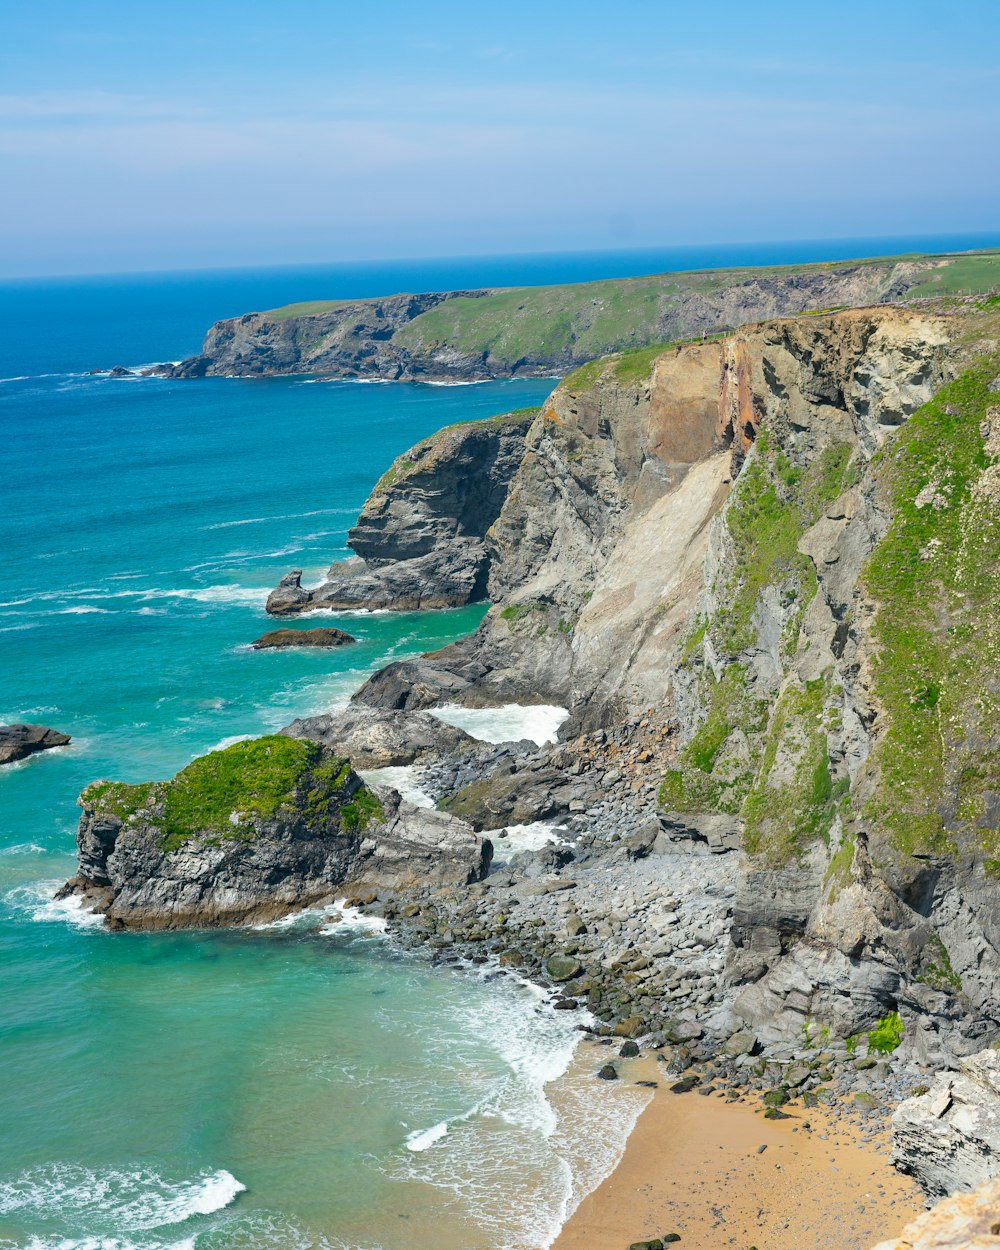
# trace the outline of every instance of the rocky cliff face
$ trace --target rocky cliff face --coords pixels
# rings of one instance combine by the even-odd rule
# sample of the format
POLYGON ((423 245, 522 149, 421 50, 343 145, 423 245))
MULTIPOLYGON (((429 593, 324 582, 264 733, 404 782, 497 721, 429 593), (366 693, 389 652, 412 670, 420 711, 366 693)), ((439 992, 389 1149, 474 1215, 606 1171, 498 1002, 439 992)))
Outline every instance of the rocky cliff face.
POLYGON ((915 1177, 929 1197, 936 1199, 957 1191, 968 1192, 1000 1174, 1000 1053, 989 1050, 958 1060, 958 1071, 940 1073, 928 1090, 901 1103, 892 1118, 893 1164, 900 1170, 915 1177))
POLYGON ((79 873, 62 891, 80 897, 118 929, 167 929, 261 922, 309 906, 333 901, 347 883, 399 888, 428 881, 464 885, 484 875, 492 848, 459 820, 405 803, 392 791, 374 793, 360 781, 347 760, 318 743, 277 736, 240 743, 196 760, 169 782, 132 785, 99 781, 86 789, 79 800, 83 809, 78 836, 79 873))
POLYGON ((525 433, 535 413, 534 409, 449 428, 421 442, 397 458, 375 486, 347 540, 358 558, 331 566, 324 583, 310 590, 303 588, 299 569, 285 576, 267 601, 267 612, 283 617, 321 608, 415 610, 460 606, 485 598, 490 559, 484 538, 499 512, 523 454, 525 433))
POLYGON ((563 373, 609 351, 710 333, 764 319, 818 309, 863 305, 899 298, 925 280, 930 271, 952 262, 945 257, 657 275, 646 278, 504 291, 472 290, 349 301, 322 301, 220 321, 210 328, 200 354, 176 365, 158 366, 155 372, 171 377, 244 376, 310 373, 339 378, 377 378, 398 380, 471 379, 563 373))
POLYGON ((909 1022, 905 1045, 923 1059, 948 1063, 1000 1029, 1000 936, 995 925, 998 830, 998 731, 997 551, 998 370, 996 313, 972 304, 945 308, 860 310, 749 327, 718 344, 625 355, 584 368, 557 389, 527 433, 525 456, 488 538, 492 608, 477 634, 432 656, 388 667, 359 692, 356 701, 386 708, 521 701, 564 702, 574 713, 564 732, 604 729, 650 711, 675 725, 667 754, 644 758, 661 775, 660 816, 671 837, 740 848, 744 856, 716 1028, 750 1025, 767 1041, 789 1040, 813 1020, 848 1038, 898 1009, 909 1022))

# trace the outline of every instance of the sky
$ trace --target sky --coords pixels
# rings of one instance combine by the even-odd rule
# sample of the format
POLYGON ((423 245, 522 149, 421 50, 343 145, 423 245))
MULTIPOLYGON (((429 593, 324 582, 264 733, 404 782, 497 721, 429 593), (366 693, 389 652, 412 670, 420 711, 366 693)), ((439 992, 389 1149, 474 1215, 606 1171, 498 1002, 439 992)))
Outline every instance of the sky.
POLYGON ((0 276, 361 260, 365 259, 994 230, 1000 224, 1000 6, 995 0, 870 0, 816 5, 806 0, 650 0, 511 0, 490 6, 468 0, 352 1, 171 0, 170 6, 100 0, 38 0, 0 5, 0 276))

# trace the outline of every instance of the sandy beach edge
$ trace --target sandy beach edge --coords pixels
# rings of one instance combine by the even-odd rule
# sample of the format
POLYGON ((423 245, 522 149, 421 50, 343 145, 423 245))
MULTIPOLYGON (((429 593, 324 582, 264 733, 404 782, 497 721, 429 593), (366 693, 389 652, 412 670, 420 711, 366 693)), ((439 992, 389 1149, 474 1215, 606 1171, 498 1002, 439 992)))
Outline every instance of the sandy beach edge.
MULTIPOLYGON (((617 1166, 580 1202, 552 1244, 552 1250, 626 1250, 634 1242, 677 1234, 682 1250, 752 1250, 800 1250, 805 1243, 820 1250, 861 1250, 893 1235, 925 1207, 917 1184, 892 1168, 885 1131, 864 1138, 857 1128, 825 1108, 788 1107, 785 1119, 765 1119, 760 1101, 749 1096, 743 1101, 696 1093, 672 1094, 663 1066, 645 1058, 622 1066, 624 1081, 655 1080, 658 1086, 636 1121, 617 1166)), ((602 1055, 586 1047, 594 1061, 602 1055)))

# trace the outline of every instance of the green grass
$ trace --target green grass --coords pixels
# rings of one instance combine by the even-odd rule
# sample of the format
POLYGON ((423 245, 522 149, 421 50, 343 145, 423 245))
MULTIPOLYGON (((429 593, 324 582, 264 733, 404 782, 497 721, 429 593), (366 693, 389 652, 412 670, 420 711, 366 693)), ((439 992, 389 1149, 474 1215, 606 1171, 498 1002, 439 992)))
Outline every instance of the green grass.
POLYGON ((954 970, 949 953, 939 934, 932 934, 924 949, 925 965, 924 970, 917 980, 939 990, 955 992, 961 991, 962 986, 961 979, 954 970))
POLYGON ((725 512, 727 560, 714 587, 718 605, 714 615, 697 619, 681 646, 681 663, 694 676, 703 709, 700 726, 660 785, 660 805, 668 811, 715 811, 744 816, 747 850, 779 865, 802 853, 815 839, 829 840, 834 821, 844 806, 846 785, 831 772, 826 740, 837 695, 828 676, 802 686, 790 684, 776 702, 755 696, 749 686, 746 658, 758 646, 756 615, 764 593, 775 593, 785 606, 787 621, 781 647, 787 661, 796 655, 804 612, 819 587, 813 560, 798 551, 798 542, 831 503, 859 478, 853 446, 840 440, 827 445, 815 459, 799 466, 774 446, 769 430, 763 429, 734 489, 725 512), (706 645, 725 667, 718 682, 704 660, 706 645))
POLYGON ((420 464, 424 453, 433 449, 443 436, 452 431, 469 427, 500 428, 513 425, 528 426, 542 409, 538 407, 528 407, 484 418, 477 418, 456 422, 445 426, 417 444, 395 460, 375 484, 372 494, 384 491, 405 478, 420 464), (413 458, 418 451, 422 454, 413 458))
POLYGON ((533 601, 524 602, 511 604, 501 610, 500 616, 515 632, 518 627, 535 613, 547 611, 547 607, 544 603, 533 601))
POLYGON ((272 820, 283 812, 298 813, 322 828, 334 819, 350 830, 364 829, 370 820, 383 814, 377 798, 364 787, 349 793, 350 767, 348 760, 331 756, 318 744, 277 734, 240 743, 196 759, 170 781, 127 785, 120 783, 99 783, 86 789, 82 797, 89 806, 112 813, 125 823, 143 810, 160 832, 160 847, 167 852, 176 850, 192 837, 206 835, 222 840, 252 840, 256 835, 255 820, 272 820))
POLYGON ((989 292, 1000 284, 1000 252, 953 258, 940 268, 930 270, 919 284, 908 292, 904 298, 932 297, 958 294, 964 292, 989 292))
POLYGON ((882 710, 881 733, 868 763, 877 782, 865 813, 874 830, 899 851, 949 853, 959 844, 978 844, 988 864, 1000 856, 1000 831, 988 826, 987 795, 996 788, 996 759, 1000 744, 1000 695, 995 678, 1000 668, 1000 498, 989 492, 990 464, 981 430, 987 428, 987 410, 999 403, 988 387, 1000 367, 1000 358, 992 356, 959 377, 911 417, 884 454, 877 469, 894 519, 863 571, 863 582, 878 605, 873 628, 878 651, 873 670, 873 691, 882 710))
POLYGON ((290 304, 267 312, 269 318, 280 321, 288 319, 321 315, 345 306, 354 301, 340 300, 315 300, 290 304))
MULTIPOLYGON (((888 289, 900 260, 929 264, 931 257, 909 256, 802 265, 692 271, 555 286, 528 287, 494 291, 485 296, 448 299, 409 321, 393 335, 393 342, 418 354, 444 349, 488 357, 494 370, 512 369, 522 362, 581 362, 614 353, 649 347, 664 340, 664 331, 680 340, 701 327, 685 323, 684 299, 693 294, 713 295, 747 279, 833 273, 856 268, 885 270, 872 287, 873 299, 888 289)), ((940 258, 941 268, 930 269, 910 294, 939 295, 969 289, 988 293, 1000 283, 1000 253, 940 258)), ((265 314, 273 320, 306 319, 330 313, 355 301, 313 300, 288 305, 265 314)))
POLYGON ((757 777, 742 809, 746 824, 746 848, 750 854, 764 855, 778 866, 789 861, 819 837, 827 842, 836 812, 837 797, 830 769, 824 713, 830 692, 830 676, 785 689, 775 707, 768 730, 764 755, 757 777), (780 758, 780 779, 775 776, 780 758))

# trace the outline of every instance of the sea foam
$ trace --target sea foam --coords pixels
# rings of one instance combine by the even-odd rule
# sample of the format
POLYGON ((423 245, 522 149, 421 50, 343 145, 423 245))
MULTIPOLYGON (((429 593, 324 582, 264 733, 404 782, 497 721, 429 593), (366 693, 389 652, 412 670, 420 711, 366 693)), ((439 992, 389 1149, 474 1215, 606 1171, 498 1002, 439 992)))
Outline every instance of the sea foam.
POLYGON ((55 895, 64 883, 61 879, 35 882, 15 887, 4 895, 4 901, 14 910, 26 914, 33 921, 44 923, 64 923, 80 929, 99 929, 104 927, 104 917, 99 913, 89 910, 78 896, 56 899, 55 895))
POLYGON ((0 1182, 0 1215, 8 1216, 29 1211, 54 1222, 71 1225, 82 1234, 87 1225, 93 1226, 93 1233, 87 1233, 81 1240, 106 1234, 112 1236, 160 1229, 182 1223, 195 1216, 212 1214, 229 1206, 246 1187, 227 1170, 204 1173, 186 1181, 172 1182, 147 1169, 97 1169, 65 1164, 55 1164, 27 1170, 11 1181, 0 1182))
POLYGON ((495 743, 528 739, 542 745, 555 741, 558 729, 569 716, 567 709, 553 705, 529 705, 509 704, 495 707, 469 708, 453 704, 446 704, 430 709, 430 713, 446 723, 462 729, 477 739, 495 743))

